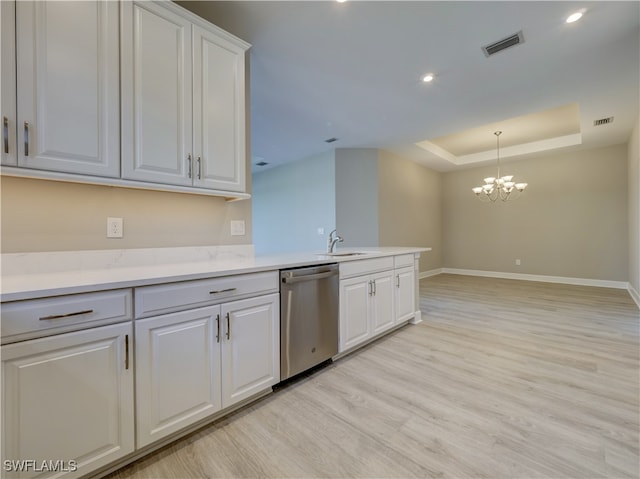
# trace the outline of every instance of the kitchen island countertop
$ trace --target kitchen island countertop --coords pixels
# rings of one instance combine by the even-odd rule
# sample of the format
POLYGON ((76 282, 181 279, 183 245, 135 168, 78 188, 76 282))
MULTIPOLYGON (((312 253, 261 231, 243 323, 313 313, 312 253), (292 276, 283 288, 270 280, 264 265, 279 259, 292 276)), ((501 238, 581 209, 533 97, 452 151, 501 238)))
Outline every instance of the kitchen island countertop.
POLYGON ((362 254, 347 256, 331 256, 321 252, 295 253, 268 255, 254 255, 252 244, 233 246, 216 246, 58 252, 20 253, 1 254, 0 258, 1 272, 0 294, 2 302, 31 299, 44 297, 149 285, 163 283, 192 280, 313 265, 359 260, 369 258, 426 252, 432 249, 427 247, 383 247, 338 249, 339 252, 357 252, 362 254))

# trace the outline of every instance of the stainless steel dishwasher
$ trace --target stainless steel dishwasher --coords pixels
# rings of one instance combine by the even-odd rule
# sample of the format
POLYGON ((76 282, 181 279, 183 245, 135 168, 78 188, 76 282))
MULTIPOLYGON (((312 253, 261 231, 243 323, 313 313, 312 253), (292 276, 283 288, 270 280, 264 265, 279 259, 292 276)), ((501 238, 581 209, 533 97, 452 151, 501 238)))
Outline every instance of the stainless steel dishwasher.
POLYGON ((337 264, 324 265, 282 270, 280 274, 281 282, 280 294, 281 302, 281 381, 292 377, 329 359, 338 353, 339 285, 337 264))

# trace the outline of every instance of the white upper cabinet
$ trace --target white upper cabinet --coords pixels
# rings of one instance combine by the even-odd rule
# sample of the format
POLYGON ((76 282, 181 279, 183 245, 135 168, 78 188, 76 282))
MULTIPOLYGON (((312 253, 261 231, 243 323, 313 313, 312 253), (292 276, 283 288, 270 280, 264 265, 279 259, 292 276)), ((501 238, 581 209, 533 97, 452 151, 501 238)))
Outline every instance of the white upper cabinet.
POLYGON ((227 40, 198 26, 194 26, 193 32, 194 66, 194 153, 196 160, 196 172, 194 184, 201 187, 233 191, 245 191, 245 129, 244 50, 227 40))
POLYGON ((123 178, 180 185, 192 186, 190 158, 192 143, 191 23, 181 16, 157 4, 151 2, 127 3, 122 4, 123 10, 122 39, 122 132, 123 178))
MULTIPOLYGON (((28 168, 99 176, 118 177, 120 173, 119 72, 119 6, 118 2, 36 1, 20 1, 15 4, 17 76, 17 117, 12 118, 17 136, 17 165, 28 168)), ((4 75, 5 47, 3 38, 3 111, 4 107, 4 75)))
POLYGON ((245 191, 245 156, 244 55, 247 45, 169 2, 127 2, 123 4, 122 27, 122 136, 123 178, 143 181, 239 192, 245 191))
POLYGON ((1 165, 17 166, 16 133, 16 99, 15 66, 15 2, 9 1, 0 1, 1 51, 0 71, 1 75, 0 110, 2 115, 2 132, 1 165))

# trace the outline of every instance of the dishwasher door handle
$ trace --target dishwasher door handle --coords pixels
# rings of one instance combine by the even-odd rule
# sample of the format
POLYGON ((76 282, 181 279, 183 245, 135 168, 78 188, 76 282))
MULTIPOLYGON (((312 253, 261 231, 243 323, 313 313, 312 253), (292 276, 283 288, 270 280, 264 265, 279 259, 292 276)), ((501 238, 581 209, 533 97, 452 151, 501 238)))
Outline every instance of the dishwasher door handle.
POLYGON ((337 271, 330 271, 316 274, 287 277, 282 278, 282 282, 288 284, 296 283, 300 282, 317 280, 326 278, 337 275, 337 271))

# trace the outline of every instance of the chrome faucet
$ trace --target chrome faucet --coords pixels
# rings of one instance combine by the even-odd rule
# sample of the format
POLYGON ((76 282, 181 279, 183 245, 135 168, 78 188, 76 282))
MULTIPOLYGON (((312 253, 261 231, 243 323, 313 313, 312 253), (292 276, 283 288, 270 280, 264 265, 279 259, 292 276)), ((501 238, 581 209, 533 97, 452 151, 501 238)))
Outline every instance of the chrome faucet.
POLYGON ((334 229, 329 235, 327 242, 327 251, 328 253, 332 253, 334 252, 335 244, 338 242, 344 242, 343 238, 338 235, 336 229, 334 229), (335 238, 334 236, 335 233, 335 238))

